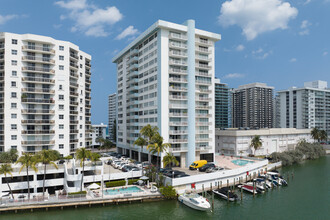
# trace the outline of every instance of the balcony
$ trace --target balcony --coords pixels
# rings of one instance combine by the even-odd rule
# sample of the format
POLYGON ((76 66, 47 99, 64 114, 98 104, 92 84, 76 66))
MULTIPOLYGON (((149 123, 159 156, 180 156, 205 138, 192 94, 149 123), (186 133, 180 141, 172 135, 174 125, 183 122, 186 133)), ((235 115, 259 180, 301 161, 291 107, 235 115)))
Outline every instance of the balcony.
POLYGON ((187 100, 187 96, 175 95, 171 95, 170 94, 169 99, 178 100, 187 100))
POLYGON ((199 45, 212 46, 213 44, 213 42, 207 40, 199 39, 201 38, 196 38, 195 41, 196 44, 199 45))
POLYGON ((180 82, 187 83, 188 81, 188 80, 184 78, 174 77, 170 77, 169 80, 169 82, 180 82))
POLYGON ((196 62, 195 67, 201 69, 205 69, 210 70, 212 67, 206 64, 203 64, 197 63, 196 62))
POLYGON ((85 74, 90 76, 91 74, 92 73, 88 70, 85 70, 85 74))
POLYGON ((86 112, 85 115, 87 116, 91 116, 91 113, 90 112, 86 112))
POLYGON ((186 113, 169 113, 169 117, 186 117, 189 115, 186 113))
POLYGON ((79 130, 70 130, 70 134, 75 134, 79 133, 79 130))
POLYGON ((183 87, 171 86, 169 87, 169 91, 187 91, 187 88, 183 87))
POLYGON ((40 82, 44 84, 54 84, 55 82, 55 80, 53 79, 43 78, 39 77, 41 78, 33 77, 22 77, 22 81, 29 82, 40 82))
POLYGON ((86 78, 85 83, 90 84, 91 84, 91 80, 89 79, 87 79, 86 78))
POLYGON ((27 46, 22 46, 22 50, 25 51, 30 51, 43 53, 48 54, 55 54, 55 50, 52 49, 48 47, 38 46, 33 46, 29 45, 27 46))
POLYGON ((39 67, 32 66, 28 66, 26 67, 22 67, 22 72, 30 72, 43 73, 54 74, 55 72, 56 71, 49 68, 39 67))
POLYGON ((43 99, 27 98, 23 98, 21 99, 23 103, 31 103, 46 104, 54 104, 55 102, 55 100, 51 99, 43 99))
POLYGON ((188 105, 186 104, 169 104, 169 108, 176 108, 187 109, 188 107, 188 105))
POLYGON ((74 143, 78 142, 78 139, 70 139, 70 143, 74 143))
POLYGON ((77 83, 71 82, 70 81, 70 86, 78 88, 79 85, 77 83))
POLYGON ((206 105, 196 105, 196 109, 210 109, 211 107, 212 106, 206 105))
POLYGON ((207 142, 212 141, 212 138, 195 138, 195 141, 198 142, 207 142))
POLYGON ((187 40, 187 36, 184 34, 170 33, 168 37, 171 39, 183 40, 186 41, 187 40))
POLYGON ((201 80, 197 80, 195 81, 198 85, 199 84, 211 85, 213 83, 211 81, 201 80))
POLYGON ((75 92, 71 92, 70 90, 70 96, 79 96, 79 94, 75 92))
POLYGON ((78 113, 78 111, 72 111, 71 109, 70 114, 75 115, 79 114, 78 113))
POLYGON ((47 89, 42 89, 44 88, 39 89, 33 88, 22 88, 22 92, 33 93, 39 93, 46 94, 44 93, 49 94, 54 94, 55 92, 55 90, 47 89))
POLYGON ((172 126, 187 126, 188 124, 188 122, 169 122, 169 125, 172 126))
POLYGON ((186 58, 187 57, 187 53, 182 51, 171 50, 169 53, 169 56, 174 57, 179 57, 180 58, 181 57, 186 58))
POLYGON ((70 67, 76 69, 78 69, 79 68, 77 64, 70 62, 70 67))
POLYGON ((196 93, 211 93, 212 91, 208 89, 202 89, 198 87, 196 87, 196 91, 195 89, 196 93))
POLYGON ((73 105, 78 106, 80 104, 76 101, 70 101, 70 105, 73 105))
POLYGON ((203 76, 210 77, 213 75, 211 73, 207 72, 195 71, 195 75, 199 76, 203 76))
POLYGON ((187 62, 182 60, 169 60, 169 65, 174 65, 187 66, 187 62))
POLYGON ((205 53, 209 54, 213 51, 209 50, 211 49, 205 48, 196 47, 195 50, 196 48, 196 52, 205 53))
POLYGON ((41 120, 33 119, 29 119, 27 120, 21 120, 21 123, 24 124, 53 124, 56 122, 53 120, 47 120, 39 119, 41 120))
POLYGON ((89 108, 90 110, 91 106, 90 104, 86 104, 85 107, 85 108, 89 108))
POLYGON ((41 140, 30 140, 28 141, 22 141, 21 144, 26 146, 27 145, 52 145, 56 142, 53 140, 47 140, 49 141, 41 140))
POLYGON ((22 59, 24 61, 39 63, 54 64, 55 64, 55 60, 52 59, 48 57, 44 57, 30 56, 23 56, 22 59))
POLYGON ((188 71, 186 70, 174 68, 169 68, 169 73, 179 74, 183 74, 186 75, 188 71))
POLYGON ((54 110, 42 109, 23 109, 21 110, 22 114, 54 114, 55 112, 54 110))
POLYGON ((89 96, 85 96, 86 101, 87 100, 91 100, 91 97, 89 96))
POLYGON ((188 141, 187 139, 169 139, 169 143, 184 143, 188 141))
POLYGON ((55 134, 55 131, 53 130, 22 130, 22 132, 20 133, 28 135, 30 134, 34 134, 32 135, 37 134, 55 134))
POLYGON ((170 42, 169 45, 169 47, 174 48, 183 49, 187 49, 187 45, 185 44, 179 44, 172 42, 170 42))
POLYGON ((171 135, 179 135, 188 134, 188 130, 170 130, 169 133, 171 135))
POLYGON ((77 60, 79 59, 78 55, 74 53, 70 52, 70 58, 73 58, 77 60))
POLYGON ((195 114, 196 117, 201 118, 207 118, 212 116, 212 114, 195 114))
POLYGON ((196 97, 196 99, 194 100, 199 101, 211 101, 212 99, 213 98, 205 97, 196 97))
POLYGON ((70 124, 78 124, 78 121, 70 120, 70 124))
POLYGON ((196 125, 199 126, 208 126, 213 124, 210 122, 196 122, 196 125))
POLYGON ((70 77, 77 78, 77 80, 79 76, 77 75, 79 74, 71 73, 70 72, 70 77))

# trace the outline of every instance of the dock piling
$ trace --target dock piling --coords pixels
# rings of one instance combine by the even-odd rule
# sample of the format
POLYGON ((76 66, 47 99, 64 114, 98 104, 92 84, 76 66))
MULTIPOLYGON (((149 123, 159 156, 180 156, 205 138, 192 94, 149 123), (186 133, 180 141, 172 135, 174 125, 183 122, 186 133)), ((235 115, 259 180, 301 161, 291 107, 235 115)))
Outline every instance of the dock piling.
POLYGON ((202 196, 205 197, 204 190, 204 184, 202 184, 202 196))
POLYGON ((212 213, 214 210, 214 192, 212 190, 212 213))

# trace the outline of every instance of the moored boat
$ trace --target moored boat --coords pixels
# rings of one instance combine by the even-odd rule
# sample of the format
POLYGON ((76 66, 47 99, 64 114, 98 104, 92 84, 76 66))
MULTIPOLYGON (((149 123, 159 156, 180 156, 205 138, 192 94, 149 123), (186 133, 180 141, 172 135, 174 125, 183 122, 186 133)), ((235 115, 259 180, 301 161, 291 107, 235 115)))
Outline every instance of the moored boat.
POLYGON ((241 184, 243 185, 238 185, 238 188, 242 188, 243 190, 248 192, 257 194, 258 192, 258 190, 255 186, 255 189, 252 185, 246 184, 241 184))
POLYGON ((235 193, 231 192, 230 188, 226 187, 221 187, 223 188, 213 190, 212 189, 213 193, 226 200, 233 201, 234 201, 238 200, 238 196, 235 193))
POLYGON ((206 211, 210 210, 211 206, 207 199, 203 197, 196 193, 183 193, 185 194, 181 194, 178 198, 179 201, 191 208, 201 211, 206 211))

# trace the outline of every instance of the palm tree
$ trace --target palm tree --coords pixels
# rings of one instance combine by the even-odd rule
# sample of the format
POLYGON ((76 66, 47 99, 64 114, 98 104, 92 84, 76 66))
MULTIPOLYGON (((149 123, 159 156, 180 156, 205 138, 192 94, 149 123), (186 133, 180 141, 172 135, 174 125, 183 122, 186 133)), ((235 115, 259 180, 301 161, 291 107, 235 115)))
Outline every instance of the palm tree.
POLYGON ((155 143, 154 136, 160 133, 158 133, 158 128, 157 126, 153 127, 149 124, 145 126, 140 130, 140 134, 144 137, 145 137, 146 145, 149 145, 155 143))
POLYGON ((0 167, 0 174, 4 174, 6 182, 10 191, 10 193, 12 197, 12 199, 14 199, 12 191, 8 181, 7 176, 8 174, 12 176, 12 172, 13 170, 11 166, 11 164, 2 164, 0 167))
POLYGON ((37 161, 42 163, 44 165, 44 169, 43 186, 43 197, 44 199, 45 189, 45 184, 47 165, 53 165, 57 170, 58 168, 58 166, 53 162, 59 159, 59 152, 58 152, 54 150, 42 150, 36 155, 37 159, 37 161))
POLYGON ((313 139, 318 141, 319 143, 320 139, 320 132, 318 128, 313 128, 311 131, 311 135, 313 139))
POLYGON ((327 141, 328 137, 327 132, 324 130, 320 130, 319 133, 319 139, 322 141, 327 141))
POLYGON ((141 148, 141 154, 143 150, 143 147, 147 145, 147 141, 142 137, 138 137, 134 142, 134 145, 140 146, 141 148))
POLYGON ((101 157, 99 153, 94 152, 92 153, 91 153, 90 157, 92 164, 94 167, 94 182, 95 180, 95 170, 96 162, 99 161, 100 161, 100 157, 101 157))
POLYGON ((85 161, 87 158, 91 158, 91 151, 86 149, 87 148, 80 148, 78 149, 77 149, 76 153, 76 157, 79 161, 80 159, 80 166, 84 167, 83 168, 82 173, 81 186, 81 190, 79 191, 82 191, 83 186, 84 170, 85 165, 85 161))
POLYGON ((101 136, 97 137, 99 138, 96 138, 95 142, 98 143, 99 143, 101 149, 103 147, 105 139, 101 136))
POLYGON ((164 165, 165 168, 168 164, 171 169, 173 162, 177 167, 179 164, 179 163, 174 155, 169 153, 168 151, 166 155, 166 156, 163 157, 163 161, 164 165))
POLYGON ((159 165, 159 161, 160 153, 164 152, 167 148, 171 147, 171 144, 167 143, 163 143, 163 136, 162 138, 158 132, 152 137, 152 144, 149 144, 147 147, 150 153, 155 154, 157 153, 157 169, 159 165))
POLYGON ((239 152, 241 159, 242 157, 243 152, 244 153, 241 149, 239 152))
POLYGON ((30 193, 29 176, 29 168, 31 168, 36 172, 38 172, 38 170, 36 166, 36 163, 37 161, 35 156, 29 153, 23 153, 23 155, 17 160, 16 164, 19 163, 21 164, 21 167, 19 173, 24 169, 22 168, 26 168, 27 175, 28 189, 28 200, 30 200, 30 193))
POLYGON ((261 140, 259 135, 255 135, 251 141, 250 147, 253 147, 256 153, 256 149, 257 150, 262 146, 262 142, 261 141, 263 140, 261 140))

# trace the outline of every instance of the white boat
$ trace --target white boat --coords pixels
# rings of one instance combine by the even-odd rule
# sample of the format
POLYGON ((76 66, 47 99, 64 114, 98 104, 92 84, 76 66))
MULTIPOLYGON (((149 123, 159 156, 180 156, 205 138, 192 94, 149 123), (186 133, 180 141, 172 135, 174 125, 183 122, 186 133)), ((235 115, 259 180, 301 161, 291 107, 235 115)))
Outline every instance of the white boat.
POLYGON ((201 211, 206 211, 210 210, 211 206, 207 199, 203 197, 196 193, 183 193, 185 194, 181 194, 178 198, 179 202, 181 202, 191 208, 201 211))

